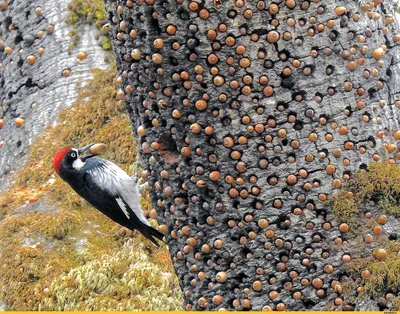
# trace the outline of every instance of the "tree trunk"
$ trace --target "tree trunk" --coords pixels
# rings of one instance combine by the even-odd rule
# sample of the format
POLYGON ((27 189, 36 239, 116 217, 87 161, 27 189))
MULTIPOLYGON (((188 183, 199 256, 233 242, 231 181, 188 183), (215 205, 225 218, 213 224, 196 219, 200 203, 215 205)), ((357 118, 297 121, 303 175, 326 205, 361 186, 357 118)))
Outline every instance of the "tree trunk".
POLYGON ((104 63, 105 53, 96 43, 94 26, 85 26, 81 28, 84 33, 80 48, 90 56, 85 62, 77 63, 76 58, 77 51, 70 55, 67 51, 70 40, 68 34, 70 27, 64 23, 69 14, 67 7, 69 0, 42 0, 10 1, 0 0, 0 174, 0 191, 7 185, 7 175, 23 166, 27 160, 29 147, 32 142, 42 131, 46 125, 56 120, 59 111, 72 103, 76 97, 78 90, 77 81, 84 83, 93 76, 89 70, 93 67, 106 68, 108 64, 104 63), (17 127, 14 121, 17 117, 24 119, 23 127, 17 127), (63 75, 64 70, 70 70, 73 74, 67 77, 63 75))
POLYGON ((366 168, 372 161, 387 158, 395 162, 399 157, 396 144, 399 137, 399 87, 394 84, 399 75, 396 23, 391 23, 392 6, 379 0, 361 6, 357 1, 221 1, 152 0, 110 1, 108 5, 114 45, 127 103, 141 148, 143 174, 150 181, 153 204, 166 235, 171 254, 185 297, 186 310, 219 309, 254 310, 355 309, 362 308, 355 288, 340 305, 333 302, 340 294, 331 282, 349 280, 345 270, 346 255, 354 252, 355 242, 347 246, 334 245, 349 240, 340 230, 326 201, 360 168, 366 168))

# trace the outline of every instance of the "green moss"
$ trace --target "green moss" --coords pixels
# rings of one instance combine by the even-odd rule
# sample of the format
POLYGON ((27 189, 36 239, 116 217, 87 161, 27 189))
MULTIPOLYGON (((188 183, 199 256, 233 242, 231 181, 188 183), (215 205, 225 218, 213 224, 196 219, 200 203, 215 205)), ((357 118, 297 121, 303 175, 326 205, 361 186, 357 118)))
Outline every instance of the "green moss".
POLYGON ((343 190, 336 193, 333 197, 331 201, 333 205, 332 208, 332 212, 336 220, 340 222, 345 222, 353 227, 357 226, 359 221, 357 218, 360 212, 355 200, 354 197, 348 197, 347 191, 343 190))
POLYGON ((393 301, 392 300, 393 308, 395 311, 399 311, 400 309, 400 296, 396 296, 398 297, 395 297, 393 301))
POLYGON ((351 272, 357 272, 359 273, 365 270, 369 271, 370 275, 363 279, 364 288, 366 293, 376 298, 380 296, 383 290, 384 291, 400 289, 400 261, 399 257, 400 245, 400 241, 389 241, 386 239, 382 238, 378 244, 379 247, 384 248, 388 254, 386 259, 382 260, 378 260, 372 256, 356 259, 350 263, 347 270, 351 272))
POLYGON ((41 310, 90 310, 101 311, 113 309, 122 311, 127 310, 143 310, 147 311, 158 310, 174 310, 179 309, 181 305, 179 289, 172 289, 171 285, 178 285, 176 278, 172 284, 164 274, 164 268, 154 264, 152 257, 145 253, 143 244, 139 243, 134 239, 130 239, 115 255, 102 255, 101 262, 93 261, 74 269, 53 281, 49 286, 51 294, 41 301, 41 310))
POLYGON ((379 209, 385 213, 396 216, 400 216, 400 208, 399 204, 400 194, 400 166, 391 164, 387 162, 376 162, 370 164, 368 171, 360 170, 353 179, 349 182, 345 188, 334 195, 331 201, 333 214, 336 220, 342 222, 346 222, 353 225, 358 225, 360 211, 365 201, 372 199, 378 203, 379 209), (348 197, 348 192, 352 193, 354 197, 348 197))
MULTIPOLYGON (((76 147, 92 142, 105 142, 108 146, 102 157, 112 160, 125 170, 132 172, 136 157, 136 147, 129 118, 123 103, 115 98, 117 89, 116 68, 108 70, 93 70, 93 79, 82 88, 74 104, 60 112, 57 126, 47 127, 32 145, 28 162, 16 175, 16 181, 8 190, 0 194, 0 246, 0 298, 8 310, 53 310, 57 309, 84 310, 157 310, 181 310, 182 296, 179 288, 171 292, 162 272, 174 273, 167 246, 158 249, 148 248, 148 242, 138 233, 122 228, 90 206, 53 172, 51 165, 54 154, 61 148, 68 146, 76 147)), ((142 202, 145 211, 151 210, 151 204, 143 197, 142 202)), ((178 288, 177 279, 174 274, 174 281, 178 288)))
MULTIPOLYGON (((69 12, 69 16, 65 23, 69 24, 72 28, 69 34, 71 38, 70 47, 69 45, 68 51, 70 51, 77 46, 80 40, 79 32, 80 28, 83 24, 94 24, 98 30, 107 22, 106 11, 102 0, 71 0, 67 7, 69 12)), ((109 50, 111 46, 109 48, 104 50, 109 50)))
POLYGON ((110 50, 111 50, 111 41, 109 37, 102 37, 103 42, 102 44, 102 48, 107 51, 110 50))

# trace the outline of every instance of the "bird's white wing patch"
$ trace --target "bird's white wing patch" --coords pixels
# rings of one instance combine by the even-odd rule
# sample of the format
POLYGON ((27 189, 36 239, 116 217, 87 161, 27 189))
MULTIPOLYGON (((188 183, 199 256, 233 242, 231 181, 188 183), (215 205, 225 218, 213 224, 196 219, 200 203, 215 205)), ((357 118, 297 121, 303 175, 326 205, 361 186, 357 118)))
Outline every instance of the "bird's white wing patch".
POLYGON ((150 225, 148 221, 144 216, 143 212, 140 206, 140 194, 139 194, 137 181, 133 179, 123 170, 112 162, 105 160, 101 160, 99 166, 88 170, 88 171, 93 179, 100 188, 109 193, 116 196, 116 200, 121 209, 129 220, 130 216, 130 212, 126 205, 126 203, 140 221, 147 225, 150 225))
POLYGON ((124 204, 123 200, 119 197, 120 198, 116 198, 116 200, 119 206, 124 213, 127 218, 130 219, 130 216, 125 204, 124 204))

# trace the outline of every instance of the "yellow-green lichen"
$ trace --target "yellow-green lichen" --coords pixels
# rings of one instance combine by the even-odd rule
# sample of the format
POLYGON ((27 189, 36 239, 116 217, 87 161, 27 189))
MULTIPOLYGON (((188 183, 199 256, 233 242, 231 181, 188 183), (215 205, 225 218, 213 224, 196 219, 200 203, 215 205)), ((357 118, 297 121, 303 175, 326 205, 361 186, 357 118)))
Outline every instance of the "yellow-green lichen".
MULTIPOLYGON (((55 152, 66 146, 76 147, 92 142, 105 142, 108 146, 102 157, 112 160, 125 170, 132 172, 136 156, 136 149, 130 121, 122 102, 115 99, 118 86, 115 68, 108 70, 93 70, 93 79, 82 88, 74 104, 60 112, 57 126, 47 127, 31 146, 29 161, 17 172, 15 181, 8 190, 0 194, 0 264, 0 301, 4 303, 7 310, 53 310, 57 309, 84 310, 181 310, 182 296, 174 274, 175 287, 172 292, 162 273, 174 273, 168 250, 164 244, 160 249, 153 249, 140 234, 121 227, 94 209, 55 174, 51 164, 55 152)), ((145 194, 141 202, 146 212, 152 209, 145 194)))
POLYGON ((382 291, 395 290, 400 289, 400 254, 399 256, 400 248, 400 241, 390 241, 382 237, 377 245, 381 248, 385 248, 387 254, 387 258, 380 260, 376 259, 373 255, 363 258, 358 258, 351 262, 347 268, 348 272, 356 272, 360 273, 364 271, 370 272, 369 274, 364 276, 363 282, 365 291, 369 295, 375 297, 379 297, 382 291))
POLYGON ((395 311, 399 311, 400 309, 400 296, 398 296, 394 298, 392 302, 393 306, 393 308, 395 311))
POLYGON ((131 239, 114 255, 105 255, 101 257, 101 262, 97 260, 76 268, 53 281, 49 286, 50 295, 42 300, 40 309, 53 310, 91 310, 100 311, 113 309, 122 311, 127 310, 143 310, 148 311, 161 310, 174 310, 179 309, 181 305, 179 287, 176 279, 172 283, 164 272, 164 266, 156 264, 146 252, 143 244, 131 239))
MULTIPOLYGON (((69 17, 65 22, 71 26, 71 30, 69 33, 71 40, 68 50, 70 51, 77 46, 80 40, 80 35, 79 37, 80 29, 82 24, 94 24, 98 30, 107 22, 106 17, 106 11, 102 0, 71 0, 67 8, 69 12, 69 17)), ((102 44, 103 49, 107 50, 111 50, 111 45, 107 45, 106 43, 110 43, 109 37, 103 36, 104 44, 102 44)))
POLYGON ((391 164, 387 162, 375 162, 370 164, 368 170, 360 170, 344 189, 335 194, 332 199, 332 212, 336 220, 342 222, 346 222, 350 224, 356 225, 359 218, 360 211, 366 200, 372 200, 376 201, 380 210, 385 213, 396 216, 400 216, 400 208, 399 204, 400 192, 400 166, 391 164))
POLYGON ((357 225, 358 221, 357 216, 359 215, 360 211, 358 207, 354 198, 351 194, 349 195, 347 191, 341 190, 333 196, 331 201, 333 205, 332 208, 332 212, 336 220, 340 222, 344 222, 352 226, 357 225))

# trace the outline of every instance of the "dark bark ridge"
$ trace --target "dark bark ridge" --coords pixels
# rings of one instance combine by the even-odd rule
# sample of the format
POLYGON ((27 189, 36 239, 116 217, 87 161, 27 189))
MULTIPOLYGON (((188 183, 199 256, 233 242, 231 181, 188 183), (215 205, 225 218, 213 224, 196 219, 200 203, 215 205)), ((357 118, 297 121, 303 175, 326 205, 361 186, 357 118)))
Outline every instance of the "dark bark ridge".
POLYGON ((263 1, 107 1, 113 34, 113 43, 132 121, 138 132, 144 176, 148 177, 159 222, 167 227, 166 235, 172 258, 184 292, 186 309, 294 310, 335 308, 349 310, 360 307, 355 288, 344 302, 333 302, 341 295, 332 283, 347 280, 345 264, 352 251, 351 245, 334 245, 350 241, 339 229, 326 202, 356 170, 365 168, 374 160, 398 157, 396 145, 391 144, 398 138, 399 90, 392 82, 398 78, 398 49, 393 24, 384 25, 390 10, 378 1, 374 7, 360 7, 357 1, 323 2, 319 0, 298 2, 289 0, 272 3, 263 1))

